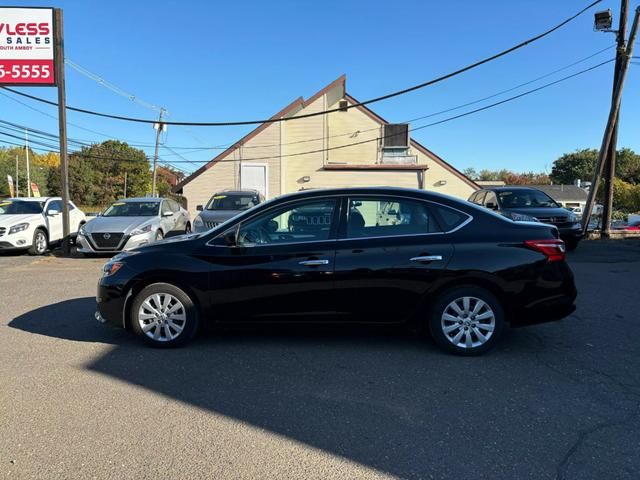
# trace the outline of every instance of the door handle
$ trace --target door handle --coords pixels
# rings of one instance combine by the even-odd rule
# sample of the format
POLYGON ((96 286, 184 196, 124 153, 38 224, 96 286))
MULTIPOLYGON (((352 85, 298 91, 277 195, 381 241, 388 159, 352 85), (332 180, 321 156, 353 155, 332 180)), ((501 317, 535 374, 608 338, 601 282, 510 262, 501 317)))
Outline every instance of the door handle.
POLYGON ((412 262, 416 262, 420 263, 424 262, 441 261, 443 256, 439 255, 428 255, 426 256, 420 256, 414 257, 409 260, 412 262))
POLYGON ((309 266, 316 266, 327 265, 329 264, 329 260, 325 259, 314 259, 310 260, 307 260, 299 262, 300 265, 309 266))

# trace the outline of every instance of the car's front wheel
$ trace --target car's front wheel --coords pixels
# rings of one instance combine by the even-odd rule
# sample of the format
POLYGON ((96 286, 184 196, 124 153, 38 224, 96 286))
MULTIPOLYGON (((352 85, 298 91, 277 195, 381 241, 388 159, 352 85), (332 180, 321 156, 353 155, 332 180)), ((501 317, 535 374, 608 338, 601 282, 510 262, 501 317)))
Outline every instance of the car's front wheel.
POLYGON ((148 344, 157 347, 174 347, 183 345, 193 338, 197 330, 198 322, 197 310, 189 295, 179 288, 171 284, 165 283, 156 283, 146 287, 138 293, 132 304, 131 311, 131 320, 133 331, 148 344))
POLYGON ((47 251, 48 247, 48 238, 46 233, 43 229, 39 228, 35 230, 33 237, 32 245, 29 249, 29 254, 34 255, 43 255, 47 251))
POLYGON ((443 292, 436 301, 429 319, 429 329, 433 339, 442 348, 453 353, 461 355, 477 355, 485 352, 494 346, 502 331, 504 324, 504 315, 502 306, 495 296, 485 289, 474 286, 462 286, 443 292))

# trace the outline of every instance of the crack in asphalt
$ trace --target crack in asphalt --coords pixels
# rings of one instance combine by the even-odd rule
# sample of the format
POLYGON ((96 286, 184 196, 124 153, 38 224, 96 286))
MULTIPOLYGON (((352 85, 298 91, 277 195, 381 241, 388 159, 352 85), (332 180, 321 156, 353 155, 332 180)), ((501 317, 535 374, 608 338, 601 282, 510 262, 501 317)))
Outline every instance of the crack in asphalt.
MULTIPOLYGON (((621 419, 614 419, 602 422, 585 429, 579 430, 577 439, 571 444, 556 468, 556 480, 567 480, 567 472, 572 458, 589 438, 595 434, 606 429, 631 423, 640 413, 640 403, 638 403, 638 408, 632 413, 621 419)), ((595 384, 589 380, 594 378, 592 376, 580 375, 576 375, 559 368, 545 360, 541 357, 540 353, 543 349, 535 349, 536 362, 564 378, 581 385, 606 386, 607 382, 598 382, 595 384)), ((635 390, 632 386, 622 382, 611 374, 594 368, 580 366, 579 368, 583 370, 604 378, 623 391, 616 392, 610 391, 605 393, 619 394, 620 392, 640 400, 640 392, 635 390)), ((542 336, 535 332, 531 331, 530 334, 541 346, 545 344, 542 336)), ((580 362, 574 358, 565 357, 577 364, 580 362)))

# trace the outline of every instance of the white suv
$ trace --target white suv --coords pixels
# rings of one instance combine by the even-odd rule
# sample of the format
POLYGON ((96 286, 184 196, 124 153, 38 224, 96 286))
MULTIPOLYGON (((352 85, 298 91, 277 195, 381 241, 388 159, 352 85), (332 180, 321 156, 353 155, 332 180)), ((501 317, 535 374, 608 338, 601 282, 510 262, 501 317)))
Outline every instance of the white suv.
MULTIPOLYGON (((32 198, 18 198, 0 199, 0 251, 28 249, 29 253, 33 255, 41 255, 46 252, 50 244, 61 241, 63 237, 62 216, 62 200, 58 197, 34 197, 32 198)), ((70 230, 72 237, 76 236, 79 229, 86 221, 85 214, 69 201, 70 217, 70 230)))

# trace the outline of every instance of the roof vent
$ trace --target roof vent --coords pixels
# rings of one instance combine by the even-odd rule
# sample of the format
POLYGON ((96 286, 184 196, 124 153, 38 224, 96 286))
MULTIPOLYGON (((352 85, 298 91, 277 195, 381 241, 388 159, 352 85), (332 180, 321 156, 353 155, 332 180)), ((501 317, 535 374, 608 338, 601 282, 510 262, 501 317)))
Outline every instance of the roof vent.
POLYGON ((348 111, 348 101, 345 99, 341 99, 339 102, 339 110, 344 112, 348 111))

